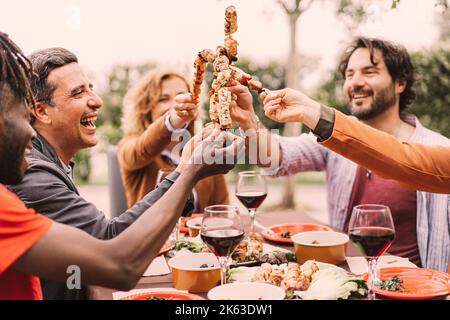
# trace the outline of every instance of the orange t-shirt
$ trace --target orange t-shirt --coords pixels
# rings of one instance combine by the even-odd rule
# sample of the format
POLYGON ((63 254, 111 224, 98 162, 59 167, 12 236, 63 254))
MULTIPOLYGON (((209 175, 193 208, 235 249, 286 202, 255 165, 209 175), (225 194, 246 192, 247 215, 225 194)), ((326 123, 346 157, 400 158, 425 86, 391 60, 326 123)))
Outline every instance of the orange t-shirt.
POLYGON ((30 209, 26 208, 25 204, 13 193, 0 184, 0 300, 10 299, 8 300, 22 299, 31 300, 42 299, 42 293, 39 278, 19 272, 9 267, 19 258, 40 239, 42 238, 52 225, 52 221, 30 209))

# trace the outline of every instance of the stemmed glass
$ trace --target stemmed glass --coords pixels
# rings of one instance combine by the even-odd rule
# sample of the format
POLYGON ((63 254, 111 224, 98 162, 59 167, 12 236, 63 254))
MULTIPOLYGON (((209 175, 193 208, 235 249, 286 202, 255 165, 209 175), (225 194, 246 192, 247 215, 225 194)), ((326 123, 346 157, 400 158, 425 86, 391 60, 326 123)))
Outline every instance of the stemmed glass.
MULTIPOLYGON (((170 236, 169 235, 169 240, 175 243, 177 240, 178 242, 179 234, 179 230, 181 222, 181 216, 177 221, 175 226, 170 236)), ((174 172, 172 170, 168 169, 160 169, 158 172, 156 183, 157 186, 165 177, 167 177, 170 173, 174 172)))
POLYGON ((379 281, 377 271, 377 263, 378 257, 382 255, 391 245, 395 237, 395 229, 391 213, 389 207, 381 205, 366 204, 368 205, 359 205, 354 207, 351 216, 349 226, 349 236, 351 240, 362 253, 368 261, 369 270, 368 277, 368 299, 372 300, 376 298, 373 290, 375 283, 379 281))
POLYGON ((236 185, 235 195, 248 210, 250 215, 251 223, 250 231, 254 233, 254 222, 256 213, 256 209, 260 206, 267 196, 267 184, 265 178, 259 173, 255 171, 244 171, 239 173, 239 177, 238 181, 236 185))
POLYGON ((231 255, 244 236, 244 231, 240 215, 237 207, 228 205, 213 205, 205 208, 200 231, 201 238, 208 248, 212 252, 217 256, 221 267, 221 285, 226 284, 227 280, 226 280, 228 265, 228 261, 231 255))

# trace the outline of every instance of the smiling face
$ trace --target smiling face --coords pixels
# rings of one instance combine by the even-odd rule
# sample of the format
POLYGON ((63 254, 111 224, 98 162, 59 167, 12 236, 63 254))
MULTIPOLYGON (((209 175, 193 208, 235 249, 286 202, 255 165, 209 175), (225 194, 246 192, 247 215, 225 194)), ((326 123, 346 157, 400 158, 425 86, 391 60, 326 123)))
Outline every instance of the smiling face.
POLYGON ((25 155, 31 152, 31 139, 35 136, 35 132, 32 128, 29 122, 30 118, 30 113, 24 102, 15 97, 9 87, 0 85, 0 95, 2 104, 0 107, 0 183, 9 184, 19 183, 22 179, 28 164, 25 159, 25 155))
POLYGON ((95 122, 98 114, 97 111, 102 105, 102 99, 94 93, 92 85, 82 70, 78 63, 70 63, 59 68, 52 70, 47 79, 48 83, 55 87, 52 98, 52 105, 47 108, 49 122, 44 126, 38 126, 46 132, 46 136, 50 136, 52 143, 57 144, 59 148, 74 154, 78 151, 83 148, 95 146, 98 141, 95 135, 96 131, 95 122))
POLYGON ((399 94, 403 91, 404 87, 393 81, 385 64, 380 51, 376 49, 374 52, 374 61, 376 64, 371 63, 370 52, 367 48, 359 48, 354 51, 349 60, 347 68, 345 72, 345 80, 343 90, 349 101, 349 108, 352 114, 361 120, 369 120, 381 114, 386 110, 393 107, 398 107, 399 94))
POLYGON ((161 82, 161 90, 160 95, 156 104, 151 111, 151 116, 154 121, 162 116, 174 106, 174 97, 179 94, 182 94, 188 92, 188 88, 185 82, 180 77, 171 76, 161 82))

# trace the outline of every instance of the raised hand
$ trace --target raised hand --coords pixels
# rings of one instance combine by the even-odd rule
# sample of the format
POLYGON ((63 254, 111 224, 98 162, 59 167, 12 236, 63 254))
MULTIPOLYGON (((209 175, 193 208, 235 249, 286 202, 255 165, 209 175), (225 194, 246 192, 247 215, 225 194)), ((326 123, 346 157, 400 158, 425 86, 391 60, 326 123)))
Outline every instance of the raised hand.
POLYGON ((255 113, 253 107, 253 99, 249 89, 245 86, 234 80, 230 81, 228 89, 232 92, 232 101, 230 105, 230 114, 232 119, 237 122, 240 127, 245 130, 251 127, 253 119, 255 118, 255 113))
POLYGON ((260 96, 263 101, 265 113, 266 116, 275 121, 280 122, 300 122, 304 123, 310 128, 314 129, 320 117, 320 104, 302 93, 298 91, 288 88, 280 90, 272 91, 267 94, 263 92, 260 96))
POLYGON ((244 143, 243 139, 225 131, 221 131, 217 126, 210 124, 204 128, 201 132, 188 141, 183 150, 178 171, 193 169, 198 171, 197 178, 201 179, 208 176, 219 174, 225 174, 234 167, 238 159, 245 153, 244 143))
POLYGON ((171 116, 170 114, 171 123, 175 128, 179 128, 184 126, 184 125, 189 123, 197 118, 198 114, 198 100, 193 100, 190 93, 186 93, 184 94, 180 94, 174 97, 175 103, 174 107, 171 110, 171 116))

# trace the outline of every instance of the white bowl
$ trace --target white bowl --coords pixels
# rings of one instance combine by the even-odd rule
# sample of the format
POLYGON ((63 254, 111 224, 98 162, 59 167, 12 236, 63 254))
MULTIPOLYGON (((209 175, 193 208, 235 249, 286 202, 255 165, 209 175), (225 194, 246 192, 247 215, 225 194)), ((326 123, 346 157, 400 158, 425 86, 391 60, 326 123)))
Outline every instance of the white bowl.
POLYGON ((285 297, 285 291, 280 287, 269 284, 257 282, 238 282, 234 283, 231 283, 215 287, 208 292, 207 296, 209 300, 283 300, 285 297))

